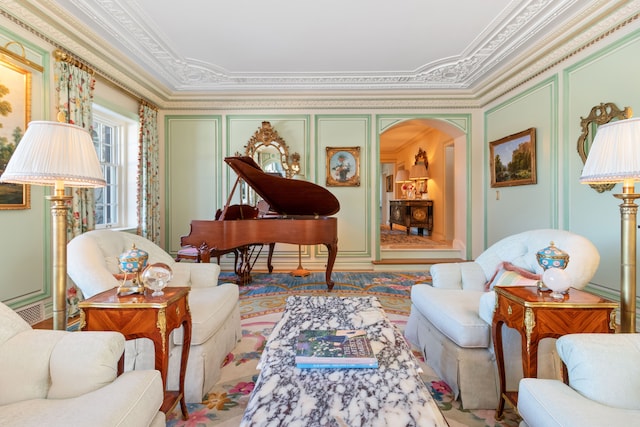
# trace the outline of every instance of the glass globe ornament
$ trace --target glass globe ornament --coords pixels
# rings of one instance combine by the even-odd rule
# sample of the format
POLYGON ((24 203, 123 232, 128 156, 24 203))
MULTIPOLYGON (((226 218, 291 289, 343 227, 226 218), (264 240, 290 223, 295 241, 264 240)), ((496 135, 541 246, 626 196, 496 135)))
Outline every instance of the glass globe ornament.
POLYGON ((172 279, 172 271, 170 267, 163 263, 154 263, 146 267, 142 274, 141 279, 144 285, 153 291, 152 296, 159 296, 164 295, 163 289, 167 286, 168 282, 172 279))
POLYGON ((552 267, 544 271, 542 278, 544 285, 552 291, 550 296, 555 299, 564 299, 564 297, 571 285, 571 279, 564 269, 552 267))

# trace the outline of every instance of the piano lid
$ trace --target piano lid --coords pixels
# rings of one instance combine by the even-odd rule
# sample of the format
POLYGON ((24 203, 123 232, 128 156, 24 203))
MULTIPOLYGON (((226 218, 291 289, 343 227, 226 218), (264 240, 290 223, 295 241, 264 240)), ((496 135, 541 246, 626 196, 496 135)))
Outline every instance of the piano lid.
POLYGON ((224 159, 229 166, 270 205, 270 209, 282 215, 313 215, 322 216, 333 215, 339 211, 340 205, 336 197, 329 191, 323 187, 307 181, 289 179, 265 173, 251 157, 242 156, 240 157, 228 157, 224 159))

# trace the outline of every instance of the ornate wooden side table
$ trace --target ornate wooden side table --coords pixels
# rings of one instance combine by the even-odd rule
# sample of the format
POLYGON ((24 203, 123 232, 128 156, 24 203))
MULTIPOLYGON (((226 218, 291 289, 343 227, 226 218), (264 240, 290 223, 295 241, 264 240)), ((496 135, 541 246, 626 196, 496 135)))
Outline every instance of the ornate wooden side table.
POLYGON ((524 377, 537 377, 537 367, 538 345, 541 339, 549 337, 558 338, 565 334, 580 333, 615 333, 615 312, 618 304, 595 295, 571 288, 563 300, 557 300, 551 297, 549 292, 541 292, 535 285, 525 287, 496 287, 496 308, 493 319, 492 331, 500 384, 500 396, 495 418, 501 419, 506 399, 515 409, 517 405, 517 391, 506 391, 506 386, 502 337, 502 324, 515 329, 522 335, 522 360, 524 377))
MULTIPOLYGON (((155 349, 155 369, 160 371, 165 391, 165 395, 161 410, 166 413, 172 410, 179 400, 184 419, 189 419, 184 393, 184 383, 191 338, 191 317, 187 299, 189 287, 166 287, 162 296, 151 296, 151 291, 145 289, 145 294, 118 296, 115 288, 101 293, 79 303, 80 311, 80 329, 88 331, 117 331, 122 333, 126 339, 147 338, 152 339, 155 349), (169 353, 169 332, 181 326, 184 330, 178 392, 166 390, 169 353)), ((119 370, 122 371, 124 364, 124 356, 120 362, 119 370)))

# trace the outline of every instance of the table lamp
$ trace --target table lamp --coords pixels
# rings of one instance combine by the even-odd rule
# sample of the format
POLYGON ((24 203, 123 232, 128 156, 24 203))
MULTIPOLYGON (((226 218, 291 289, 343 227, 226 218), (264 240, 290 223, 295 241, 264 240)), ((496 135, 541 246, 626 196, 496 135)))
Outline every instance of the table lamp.
MULTIPOLYGON (((398 171, 395 178, 396 183, 403 184, 407 182, 410 182, 409 175, 409 171, 404 169, 400 169, 402 170, 398 170, 398 171)), ((406 190, 402 189, 402 197, 406 199, 406 190)))
POLYGON ((426 166, 422 163, 419 163, 412 166, 410 172, 410 180, 416 181, 416 185, 417 191, 421 194, 426 192, 426 189, 424 188, 424 184, 428 178, 428 174, 426 166))
POLYGON ((52 237, 51 235, 52 272, 53 328, 57 330, 66 330, 67 321, 66 304, 67 250, 67 214, 68 208, 66 202, 73 197, 65 195, 64 186, 92 188, 107 185, 89 132, 81 127, 65 123, 48 121, 34 121, 29 123, 26 132, 18 144, 4 172, 0 178, 0 182, 9 183, 54 186, 54 194, 46 197, 51 203, 52 237))
POLYGON ((635 181, 640 179, 640 119, 632 118, 608 123, 599 127, 590 150, 580 179, 580 183, 623 183, 622 192, 613 196, 623 201, 620 205, 621 221, 621 332, 636 332, 636 240, 637 206, 635 199, 640 198, 640 194, 635 193, 635 181))

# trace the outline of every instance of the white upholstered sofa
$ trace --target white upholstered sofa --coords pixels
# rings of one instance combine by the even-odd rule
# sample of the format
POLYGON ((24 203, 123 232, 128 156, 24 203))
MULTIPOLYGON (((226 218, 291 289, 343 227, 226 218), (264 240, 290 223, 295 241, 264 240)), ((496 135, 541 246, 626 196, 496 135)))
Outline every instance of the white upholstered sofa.
MULTIPOLYGON (((595 273, 600 259, 598 251, 590 241, 581 236, 568 231, 552 229, 539 229, 524 232, 507 237, 495 243, 473 261, 459 263, 437 264, 431 267, 432 284, 419 284, 412 287, 411 296, 412 306, 405 332, 407 339, 422 350, 429 365, 451 386, 454 393, 466 409, 495 409, 498 402, 499 385, 491 335, 491 326, 495 304, 495 292, 489 290, 492 284, 534 284, 533 273, 541 274, 543 270, 537 263, 536 252, 550 245, 553 240, 556 247, 568 253, 570 257, 566 271, 572 280, 572 287, 580 289, 586 286, 595 273)), ((503 343, 505 354, 505 369, 508 390, 517 390, 522 374, 520 336, 516 331, 505 326, 503 330, 503 343)), ((557 356, 553 339, 543 339, 539 346, 538 376, 545 378, 561 378, 561 364, 557 356)))
MULTIPOLYGON (((100 292, 119 286, 120 282, 113 275, 119 273, 118 256, 133 245, 149 253, 148 263, 165 263, 173 269, 173 277, 168 286, 190 286, 188 301, 192 318, 192 336, 185 380, 185 396, 188 403, 201 402, 203 397, 220 378, 222 362, 241 338, 239 300, 239 293, 237 285, 229 283, 218 285, 219 265, 207 263, 176 263, 170 255, 149 240, 131 233, 108 230, 94 230, 76 237, 69 242, 67 260, 69 277, 81 291, 84 298, 88 298, 100 292)), ((127 341, 125 352, 125 370, 154 368, 154 350, 152 342, 146 338, 127 341)), ((167 384, 169 390, 178 390, 182 336, 182 328, 172 333, 167 384)))
POLYGON ((87 426, 108 427, 119 426, 124 427, 165 426, 165 415, 159 411, 164 397, 160 373, 155 370, 143 370, 125 373, 117 377, 118 362, 124 350, 125 342, 123 335, 116 332, 76 332, 41 330, 34 330, 18 314, 0 302, 0 426, 46 426, 83 427, 87 426))
POLYGON ((521 427, 590 427, 613 426, 636 426, 640 424, 640 334, 574 334, 563 336, 557 340, 557 348, 560 357, 566 365, 569 381, 568 385, 559 380, 525 378, 519 384, 518 411, 522 418, 521 427))

